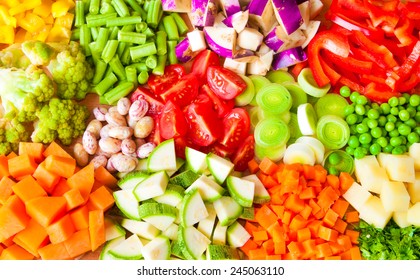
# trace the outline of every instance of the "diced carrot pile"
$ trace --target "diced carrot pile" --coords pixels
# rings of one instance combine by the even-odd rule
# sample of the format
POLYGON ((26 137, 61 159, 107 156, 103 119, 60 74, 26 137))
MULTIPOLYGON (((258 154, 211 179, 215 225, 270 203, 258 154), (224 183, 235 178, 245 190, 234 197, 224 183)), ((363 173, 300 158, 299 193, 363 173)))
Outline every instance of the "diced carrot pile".
POLYGON ((358 221, 358 213, 349 209, 349 203, 342 196, 354 181, 350 174, 343 172, 338 176, 329 174, 320 164, 314 166, 298 164, 287 165, 283 163, 277 164, 265 157, 260 163, 253 161, 249 163, 253 170, 264 184, 271 196, 271 201, 255 209, 255 220, 245 222, 245 227, 252 237, 240 248, 250 260, 273 259, 290 259, 294 260, 303 259, 317 260, 322 259, 330 259, 335 260, 342 259, 360 260, 361 256, 358 244, 358 232, 352 229, 351 224, 358 221))
POLYGON ((39 143, 20 142, 19 154, 12 153, 7 156, 0 156, 0 259, 53 259, 57 260, 77 258, 81 255, 90 251, 94 251, 105 242, 105 228, 104 215, 107 210, 114 205, 112 190, 116 185, 116 178, 103 167, 94 169, 93 163, 81 168, 76 165, 76 161, 54 141, 46 147, 39 143))
POLYGON ((75 7, 75 0, 3 0, 0 4, 0 50, 1 44, 8 45, 15 43, 19 43, 28 40, 38 40, 46 42, 69 42, 71 34, 71 30, 74 18, 74 14, 70 11, 75 7))

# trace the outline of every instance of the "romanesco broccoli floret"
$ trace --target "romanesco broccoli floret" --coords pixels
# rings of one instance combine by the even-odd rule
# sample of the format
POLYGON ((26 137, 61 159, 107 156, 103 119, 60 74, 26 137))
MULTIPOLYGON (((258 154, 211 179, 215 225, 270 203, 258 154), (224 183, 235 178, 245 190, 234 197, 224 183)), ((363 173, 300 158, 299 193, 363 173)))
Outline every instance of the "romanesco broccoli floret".
POLYGON ((36 116, 36 111, 41 107, 43 103, 49 101, 55 94, 54 85, 52 81, 43 70, 32 65, 25 70, 16 68, 0 68, 0 95, 3 107, 4 107, 4 114, 6 118, 12 119, 16 117, 19 122, 27 122, 35 120, 36 116))
POLYGON ((65 145, 70 145, 73 139, 82 136, 86 127, 86 121, 90 113, 86 106, 79 104, 76 101, 54 98, 37 113, 38 120, 35 124, 35 129, 31 137, 34 142, 50 143, 53 139, 58 139, 65 145))
POLYGON ((5 119, 0 119, 0 155, 5 155, 13 151, 16 153, 20 142, 29 141, 30 135, 25 125, 20 123, 16 118, 11 120, 5 119))
POLYGON ((84 99, 90 88, 94 73, 92 66, 86 59, 83 49, 80 47, 79 43, 71 41, 67 48, 63 49, 60 49, 61 46, 55 48, 59 50, 55 58, 51 60, 47 67, 57 85, 57 96, 64 99, 74 99, 79 100, 84 99))

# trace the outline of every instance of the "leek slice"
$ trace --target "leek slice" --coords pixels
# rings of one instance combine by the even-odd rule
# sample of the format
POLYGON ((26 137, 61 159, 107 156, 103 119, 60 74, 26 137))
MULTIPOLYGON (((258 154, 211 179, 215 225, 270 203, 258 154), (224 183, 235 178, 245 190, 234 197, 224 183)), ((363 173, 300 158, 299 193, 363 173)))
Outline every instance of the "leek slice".
POLYGON ((256 95, 263 86, 272 82, 265 77, 260 75, 249 75, 251 76, 247 76, 250 78, 254 85, 255 95, 253 99, 250 103, 250 105, 257 106, 256 99, 256 95))
POLYGON ((298 118, 296 113, 290 113, 290 120, 288 124, 290 133, 290 137, 287 143, 289 145, 293 143, 300 137, 303 135, 301 131, 300 130, 298 122, 298 118))
POLYGON ((332 85, 328 84, 323 87, 319 87, 316 82, 313 76, 312 72, 310 68, 303 68, 299 74, 297 79, 298 83, 305 92, 310 95, 316 97, 321 97, 328 93, 329 89, 330 90, 331 86, 332 85))
POLYGON ((335 170, 338 172, 346 172, 350 174, 354 174, 355 166, 353 157, 349 154, 342 150, 332 150, 334 151, 329 151, 325 156, 324 158, 323 165, 326 170, 335 170))
POLYGON ((279 119, 275 118, 268 118, 260 121, 255 128, 254 133, 255 140, 256 144, 266 148, 275 147, 281 146, 286 144, 290 137, 290 132, 287 124, 283 121, 279 119))
POLYGON ((284 86, 275 83, 271 83, 263 86, 256 94, 256 101, 258 105, 261 109, 270 113, 276 114, 280 114, 287 111, 291 109, 292 103, 292 98, 288 90, 284 86))
POLYGON ((289 82, 284 82, 282 85, 287 89, 292 97, 292 106, 290 110, 292 112, 297 112, 297 109, 299 105, 306 103, 308 103, 308 96, 305 91, 301 88, 297 82, 291 81, 287 81, 289 82))
POLYGON ((319 118, 325 115, 334 115, 338 116, 342 118, 345 118, 344 109, 349 104, 346 99, 342 96, 338 94, 332 93, 327 93, 327 94, 320 98, 318 100, 315 104, 314 108, 317 114, 318 119, 319 118))
POLYGON ((313 107, 310 103, 300 104, 297 110, 297 115, 299 128, 303 136, 304 135, 314 135, 316 132, 316 128, 317 118, 316 113, 313 107))
POLYGON ((248 77, 244 75, 240 75, 241 77, 245 82, 247 86, 244 92, 243 92, 239 95, 235 97, 234 102, 235 100, 235 105, 240 107, 248 105, 254 99, 255 93, 255 88, 253 83, 251 79, 248 77))
POLYGON ((333 150, 340 149, 345 146, 350 136, 350 129, 346 121, 338 116, 332 115, 325 115, 318 120, 316 130, 316 135, 318 139, 322 142, 327 149, 333 150))
POLYGON ((278 69, 280 70, 272 70, 266 73, 265 77, 268 79, 273 83, 283 84, 284 82, 293 81, 295 80, 293 76, 288 72, 284 70, 278 69))
POLYGON ((274 162, 278 162, 278 161, 282 160, 283 157, 286 150, 286 145, 282 145, 275 147, 266 148, 259 145, 255 145, 255 156, 260 160, 261 160, 265 157, 266 157, 274 162))

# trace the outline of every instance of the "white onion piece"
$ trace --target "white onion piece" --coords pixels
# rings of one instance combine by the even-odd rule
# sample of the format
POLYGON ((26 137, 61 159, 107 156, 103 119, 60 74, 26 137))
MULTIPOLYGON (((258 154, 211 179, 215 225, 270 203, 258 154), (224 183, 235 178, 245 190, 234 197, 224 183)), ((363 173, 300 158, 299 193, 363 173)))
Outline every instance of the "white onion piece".
POLYGON ((320 26, 321 22, 322 21, 319 21, 311 20, 308 25, 306 29, 303 31, 306 38, 305 42, 302 43, 302 48, 306 48, 306 47, 316 34, 320 26))
POLYGON ((310 19, 313 19, 318 16, 321 12, 324 6, 322 0, 309 0, 310 4, 310 19))
POLYGON ((306 0, 301 3, 298 3, 298 7, 301 14, 303 20, 303 24, 300 27, 300 29, 306 29, 308 24, 309 24, 310 18, 310 12, 311 12, 310 8, 310 4, 309 0, 306 0))
POLYGON ((194 52, 203 50, 207 48, 207 45, 205 40, 203 31, 196 29, 194 29, 194 30, 187 33, 187 35, 190 45, 191 50, 194 52))

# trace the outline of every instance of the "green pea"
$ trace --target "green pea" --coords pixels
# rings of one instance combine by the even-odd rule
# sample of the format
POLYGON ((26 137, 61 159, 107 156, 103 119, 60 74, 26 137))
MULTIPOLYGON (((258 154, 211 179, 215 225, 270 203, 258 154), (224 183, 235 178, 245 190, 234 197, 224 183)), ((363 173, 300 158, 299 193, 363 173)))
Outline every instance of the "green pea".
POLYGON ((391 153, 394 148, 392 145, 389 144, 385 147, 383 147, 383 152, 386 153, 391 153))
POLYGON ((371 108, 376 110, 381 111, 380 105, 377 103, 371 103, 371 108))
POLYGON ((362 105, 364 105, 368 103, 368 101, 367 97, 363 95, 359 95, 356 99, 356 103, 362 105))
POLYGON ((340 93, 342 96, 347 98, 348 97, 351 95, 351 91, 349 87, 347 86, 342 86, 340 89, 340 93))
POLYGON ((417 111, 415 116, 414 117, 415 121, 419 123, 420 121, 420 111, 417 111))
POLYGON ((392 97, 388 100, 388 104, 392 107, 395 107, 399 105, 399 102, 398 97, 394 97, 396 96, 392 97))
POLYGON ((335 165, 339 164, 341 160, 341 156, 337 153, 334 152, 332 153, 328 156, 328 161, 331 165, 335 165))
POLYGON ((352 113, 353 114, 348 115, 346 118, 346 122, 350 125, 356 124, 357 122, 357 115, 352 113))
POLYGON ((397 129, 395 129, 391 131, 387 134, 391 137, 396 137, 400 135, 397 129))
POLYGON ((395 155, 400 155, 404 153, 405 152, 403 147, 401 146, 397 146, 399 147, 395 147, 393 148, 391 153, 395 155))
POLYGON ((347 154, 348 154, 353 156, 354 154, 355 149, 349 146, 347 146, 345 150, 347 154))
POLYGON ((384 127, 387 121, 387 118, 384 116, 380 116, 378 120, 378 125, 382 127, 384 127))
POLYGON ((416 143, 420 142, 420 136, 415 132, 411 132, 411 133, 407 135, 407 139, 409 143, 416 143))
POLYGON ((355 106, 353 105, 346 105, 344 109, 344 115, 347 116, 353 113, 354 113, 355 109, 355 106))
POLYGON ((350 100, 354 103, 356 103, 356 101, 358 97, 359 95, 360 97, 360 93, 355 91, 351 93, 350 96, 350 100))
POLYGON ((420 135, 420 126, 416 126, 418 127, 415 127, 413 131, 419 135, 420 135))
POLYGON ((359 141, 362 145, 364 144, 368 144, 372 141, 372 137, 371 134, 367 133, 362 133, 359 137, 359 141))
POLYGON ((378 119, 380 114, 379 115, 379 111, 375 109, 370 109, 367 114, 369 119, 378 119))
POLYGON ((375 143, 371 145, 369 149, 370 154, 374 155, 378 155, 381 151, 381 146, 377 143, 375 143))
POLYGON ((414 107, 416 107, 420 105, 420 95, 416 94, 412 94, 409 99, 409 104, 414 107))
POLYGON ((404 122, 404 124, 405 124, 411 128, 415 128, 417 125, 416 121, 412 118, 410 118, 410 119, 404 122))
POLYGON ((393 115, 388 115, 387 117, 387 121, 390 122, 391 122, 395 123, 397 120, 397 118, 393 115))
POLYGON ((402 124, 398 127, 398 131, 400 134, 401 135, 406 136, 410 134, 411 132, 411 127, 403 123, 404 124, 402 124))
POLYGON ((398 107, 392 107, 390 111, 391 114, 395 116, 399 115, 399 111, 398 107))
POLYGON ((348 140, 347 145, 353 148, 357 148, 360 144, 359 138, 357 136, 353 135, 351 135, 348 140))
POLYGON ((400 105, 404 105, 407 101, 405 97, 403 96, 402 96, 398 98, 399 104, 400 105))
POLYGON ((367 125, 362 123, 361 124, 357 124, 356 128, 357 132, 361 134, 362 133, 364 133, 368 131, 369 129, 367 125))
POLYGON ((382 129, 379 127, 375 127, 371 129, 371 134, 373 138, 379 139, 382 135, 382 129))
POLYGON ((383 137, 379 137, 376 142, 377 143, 383 148, 387 146, 388 145, 388 141, 387 138, 386 138, 382 136, 383 137))
POLYGON ((391 105, 390 107, 389 103, 382 103, 380 106, 382 110, 383 114, 388 115, 390 113, 391 105))
POLYGON ((350 125, 350 133, 351 135, 355 135, 358 134, 356 127, 358 125, 354 124, 352 125, 350 125))
POLYGON ((366 154, 365 150, 361 147, 357 147, 354 151, 354 156, 356 159, 360 159, 364 157, 366 154))
POLYGON ((395 129, 395 124, 393 122, 389 122, 389 120, 385 125, 385 130, 389 132, 395 129))
POLYGON ((366 114, 366 110, 364 106, 360 104, 356 104, 355 107, 355 113, 358 115, 364 115, 366 114))
POLYGON ((408 106, 406 109, 406 110, 409 114, 410 118, 416 117, 415 116, 417 111, 415 107, 411 106, 408 106))
POLYGON ((406 120, 410 119, 410 113, 406 110, 401 110, 398 115, 401 121, 408 121, 406 120))
POLYGON ((366 121, 367 126, 371 129, 376 128, 378 125, 378 121, 375 119, 367 119, 367 123, 366 121))
POLYGON ((402 145, 402 139, 399 137, 391 137, 390 140, 390 144, 394 147, 402 145))

